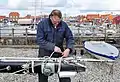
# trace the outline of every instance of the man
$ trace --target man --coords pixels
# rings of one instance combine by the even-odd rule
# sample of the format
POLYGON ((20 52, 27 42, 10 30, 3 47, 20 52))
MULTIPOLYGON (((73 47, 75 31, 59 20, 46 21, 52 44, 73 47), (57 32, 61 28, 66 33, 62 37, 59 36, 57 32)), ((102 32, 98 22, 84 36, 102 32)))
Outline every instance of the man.
MULTIPOLYGON (((52 52, 61 53, 61 55, 59 54, 58 56, 57 54, 53 56, 59 57, 60 56, 66 57, 73 51, 74 41, 73 35, 71 31, 67 25, 63 20, 62 22, 62 14, 60 10, 54 10, 50 13, 49 18, 44 19, 38 24, 37 31, 37 43, 40 47, 39 48, 39 53, 38 57, 50 56, 50 55, 52 52), (66 40, 66 47, 64 51, 63 45, 64 37, 66 40)), ((42 74, 38 74, 39 76, 39 82, 48 82, 48 77, 42 74)), ((60 82, 71 82, 70 78, 60 78, 60 80, 59 78, 60 82)))

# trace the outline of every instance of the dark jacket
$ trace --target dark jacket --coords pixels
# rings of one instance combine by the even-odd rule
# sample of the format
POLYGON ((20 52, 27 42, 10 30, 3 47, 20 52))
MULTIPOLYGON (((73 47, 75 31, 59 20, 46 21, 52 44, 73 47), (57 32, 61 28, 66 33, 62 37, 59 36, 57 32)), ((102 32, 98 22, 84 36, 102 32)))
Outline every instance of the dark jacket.
POLYGON ((72 51, 74 47, 73 48, 74 44, 74 39, 71 31, 67 25, 64 21, 61 21, 57 27, 58 28, 54 28, 54 26, 49 18, 47 18, 43 20, 38 24, 37 31, 37 43, 40 47, 39 48, 39 56, 37 57, 44 56, 50 56, 50 54, 54 51, 54 47, 56 46, 60 47, 62 51, 64 51, 63 46, 64 37, 66 40, 66 48, 67 48, 71 49, 69 50, 72 51))

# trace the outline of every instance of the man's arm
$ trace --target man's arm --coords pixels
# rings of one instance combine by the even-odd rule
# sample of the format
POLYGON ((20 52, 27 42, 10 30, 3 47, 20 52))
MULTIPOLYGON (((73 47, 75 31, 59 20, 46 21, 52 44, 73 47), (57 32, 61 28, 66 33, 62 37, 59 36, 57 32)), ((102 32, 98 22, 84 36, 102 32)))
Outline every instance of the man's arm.
POLYGON ((54 51, 55 44, 51 42, 46 41, 45 39, 45 35, 43 30, 44 30, 43 22, 40 22, 37 27, 37 43, 40 47, 41 48, 48 50, 54 51))
POLYGON ((70 49, 70 54, 74 49, 74 40, 73 35, 69 27, 67 25, 66 30, 65 36, 66 42, 66 48, 69 49, 70 49))
POLYGON ((66 48, 63 53, 62 52, 63 57, 68 57, 68 55, 72 52, 74 52, 74 40, 73 35, 69 27, 67 26, 66 25, 66 29, 65 32, 66 30, 65 34, 66 44, 66 48))

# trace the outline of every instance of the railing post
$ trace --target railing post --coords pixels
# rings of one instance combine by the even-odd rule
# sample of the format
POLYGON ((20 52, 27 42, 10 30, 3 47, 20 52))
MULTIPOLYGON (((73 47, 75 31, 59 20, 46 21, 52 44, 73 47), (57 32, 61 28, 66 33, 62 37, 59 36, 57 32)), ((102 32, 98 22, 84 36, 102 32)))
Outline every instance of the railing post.
POLYGON ((1 35, 1 25, 0 28, 0 44, 1 42, 1 38, 2 40, 1 35))
POLYGON ((14 30, 16 29, 12 28, 12 45, 14 45, 14 30))
POLYGON ((26 30, 25 36, 26 35, 25 43, 27 46, 28 42, 28 29, 26 27, 25 31, 26 30))
POLYGON ((107 41, 107 37, 106 26, 105 29, 105 43, 107 41))
POLYGON ((80 28, 78 28, 78 42, 79 40, 78 44, 80 45, 81 41, 80 34, 80 28))

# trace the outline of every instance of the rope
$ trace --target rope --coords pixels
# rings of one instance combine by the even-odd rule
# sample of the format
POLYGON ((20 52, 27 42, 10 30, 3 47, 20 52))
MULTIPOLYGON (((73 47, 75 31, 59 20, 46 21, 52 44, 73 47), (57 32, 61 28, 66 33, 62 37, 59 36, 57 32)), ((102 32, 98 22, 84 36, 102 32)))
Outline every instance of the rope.
POLYGON ((6 70, 10 70, 11 68, 12 67, 8 66, 7 67, 0 69, 0 71, 6 70))
POLYGON ((61 65, 63 57, 64 56, 60 57, 59 66, 58 64, 58 69, 57 73, 59 73, 61 68, 61 65))
MULTIPOLYGON (((14 74, 18 73, 22 71, 26 71, 30 68, 32 68, 32 73, 34 73, 34 67, 41 65, 40 63, 35 65, 34 66, 34 61, 32 61, 31 66, 32 67, 27 67, 23 69, 13 72, 13 74, 14 74)), ((50 56, 50 57, 47 58, 43 61, 44 65, 45 66, 48 60, 53 56, 54 52, 52 52, 50 56)), ((7 68, 2 69, 5 70, 7 68)), ((1 71, 1 70, 0 69, 0 71, 1 71)))

